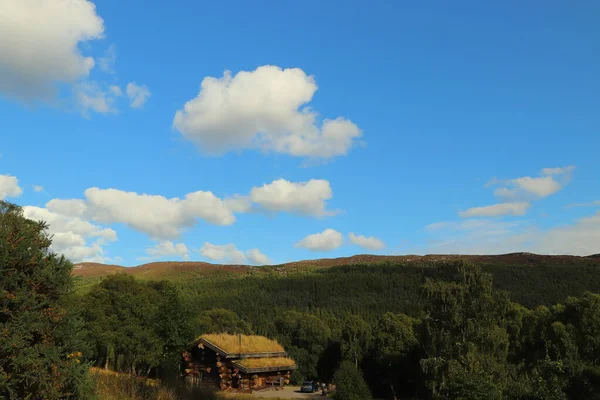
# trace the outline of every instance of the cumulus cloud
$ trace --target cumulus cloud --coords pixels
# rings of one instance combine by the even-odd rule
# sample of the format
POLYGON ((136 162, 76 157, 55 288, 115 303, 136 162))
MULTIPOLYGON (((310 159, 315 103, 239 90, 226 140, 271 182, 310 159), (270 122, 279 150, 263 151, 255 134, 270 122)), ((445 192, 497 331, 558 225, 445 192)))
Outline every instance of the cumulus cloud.
POLYGON ((295 183, 283 179, 279 179, 259 187, 252 188, 250 194, 250 199, 255 203, 262 207, 266 210, 274 212, 291 212, 303 215, 318 216, 316 217, 335 215, 336 212, 326 210, 326 201, 332 198, 332 191, 328 180, 314 179, 307 182, 301 182, 295 183))
POLYGON ((459 216, 464 218, 475 217, 498 216, 508 215, 519 216, 524 215, 530 206, 530 204, 526 202, 514 202, 512 203, 503 203, 480 207, 475 207, 459 213, 459 216))
POLYGON ((499 180, 495 177, 485 186, 493 186, 498 185, 502 186, 495 190, 494 195, 505 200, 513 200, 517 199, 526 200, 533 200, 543 198, 551 195, 561 190, 567 185, 571 178, 571 174, 575 166, 544 168, 541 171, 541 176, 535 177, 527 176, 505 180, 499 180))
POLYGON ((44 191, 44 190, 43 186, 39 185, 33 185, 33 188, 34 192, 39 193, 44 191))
POLYGON ((257 248, 251 249, 244 252, 240 250, 232 243, 222 245, 218 245, 207 242, 205 242, 199 251, 201 255, 211 260, 224 264, 242 265, 246 264, 259 265, 266 265, 270 264, 270 259, 257 248))
POLYGON ((130 107, 136 109, 142 109, 145 103, 151 95, 151 93, 148 87, 144 85, 139 85, 134 82, 129 82, 126 87, 126 93, 130 101, 130 107))
POLYGON ((0 4, 0 38, 18 38, 18 40, 0 40, 0 92, 12 97, 26 100, 37 99, 48 99, 54 96, 57 90, 57 83, 73 83, 88 76, 95 63, 92 57, 82 55, 80 51, 81 44, 103 37, 104 27, 103 20, 97 15, 95 6, 91 1, 83 0, 3 0, 0 4))
POLYGON ((256 249, 251 249, 245 252, 246 257, 250 264, 257 265, 266 265, 270 264, 270 260, 265 254, 261 253, 259 249, 255 248, 256 249))
POLYGON ((185 260, 189 260, 189 251, 187 247, 184 243, 177 243, 177 244, 167 240, 156 243, 153 247, 146 249, 147 254, 151 257, 141 257, 138 259, 157 259, 162 258, 168 256, 178 256, 185 260))
POLYGON ((343 243, 343 235, 340 233, 332 229, 327 229, 320 233, 311 234, 307 236, 300 241, 295 245, 296 247, 305 248, 312 251, 330 251, 339 248, 343 243))
POLYGON ((177 111, 174 118, 173 125, 184 137, 196 143, 204 153, 220 154, 239 149, 258 149, 304 157, 327 158, 347 154, 357 139, 362 136, 362 131, 356 124, 342 117, 334 119, 325 119, 319 127, 317 123, 317 114, 307 106, 318 88, 314 78, 298 68, 283 69, 277 66, 265 65, 253 71, 241 71, 235 75, 226 70, 222 78, 206 77, 202 82, 198 96, 188 101, 182 110, 177 111))
POLYGON ((100 189, 95 187, 85 190, 86 203, 86 209, 84 213, 96 221, 106 223, 122 223, 132 228, 148 234, 152 237, 168 239, 179 237, 181 228, 192 227, 196 222, 196 218, 218 225, 231 225, 236 219, 232 212, 225 205, 223 201, 210 192, 200 191, 189 193, 182 199, 176 198, 168 198, 158 195, 139 194, 134 192, 127 192, 115 189, 100 189))
POLYGON ((535 178, 529 177, 525 177, 514 179, 513 182, 517 187, 527 192, 531 193, 540 198, 546 197, 559 191, 562 187, 561 185, 550 176, 540 177, 535 178))
POLYGON ((233 195, 235 196, 229 197, 224 199, 224 203, 227 208, 233 212, 238 213, 243 213, 248 212, 253 208, 252 202, 249 196, 233 195))
POLYGON ((209 191, 199 191, 188 193, 182 198, 177 197, 169 198, 159 195, 130 192, 114 189, 89 188, 84 193, 85 199, 53 199, 46 204, 49 210, 67 216, 87 219, 106 224, 117 223, 124 224, 133 229, 147 234, 154 239, 165 240, 178 238, 182 230, 192 227, 200 220, 216 225, 228 226, 236 221, 235 214, 249 212, 257 208, 273 212, 288 212, 311 216, 319 216, 334 215, 332 211, 326 210, 326 201, 333 196, 328 180, 312 180, 308 182, 295 183, 280 179, 259 187, 252 188, 249 195, 235 195, 221 199, 209 191))
POLYGON ((48 230, 49 234, 53 235, 51 250, 57 253, 62 254, 73 262, 89 261, 92 262, 104 262, 105 260, 103 245, 117 240, 117 234, 112 228, 105 228, 77 217, 61 215, 44 208, 29 206, 24 206, 23 211, 25 217, 33 220, 46 222, 48 225, 48 230))
POLYGON ((0 175, 0 200, 3 200, 9 197, 19 197, 23 192, 22 188, 19 186, 17 178, 13 176, 9 175, 0 175))
POLYGON ((494 191, 494 195, 504 201, 503 203, 479 207, 474 207, 459 213, 460 216, 464 218, 485 216, 492 217, 509 215, 516 216, 524 215, 530 207, 530 202, 536 200, 547 197, 561 190, 567 185, 571 178, 571 173, 575 168, 575 166, 544 168, 540 171, 541 176, 536 177, 526 176, 512 179, 502 180, 494 177, 483 186, 487 187, 498 186, 494 191))
POLYGON ((371 250, 380 250, 385 247, 385 243, 381 240, 377 238, 372 236, 368 237, 361 235, 356 235, 353 233, 349 233, 349 238, 350 242, 361 247, 371 250))
POLYGON ((223 245, 217 245, 205 242, 200 250, 200 254, 205 257, 213 261, 217 261, 226 264, 230 264, 241 265, 245 263, 245 256, 243 252, 237 249, 235 245, 231 243, 223 245))

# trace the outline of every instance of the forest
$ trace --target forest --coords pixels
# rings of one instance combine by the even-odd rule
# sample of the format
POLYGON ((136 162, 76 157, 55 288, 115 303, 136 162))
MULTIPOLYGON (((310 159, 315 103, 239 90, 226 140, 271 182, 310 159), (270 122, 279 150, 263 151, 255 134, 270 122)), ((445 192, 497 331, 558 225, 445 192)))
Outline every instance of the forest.
POLYGON ((31 399, 94 398, 94 385, 89 373, 90 367, 168 381, 178 379, 182 350, 200 334, 209 332, 254 333, 277 339, 300 366, 291 377, 297 382, 307 379, 338 383, 337 400, 395 399, 600 399, 600 294, 600 268, 594 263, 528 266, 510 265, 480 265, 460 260, 432 265, 412 265, 392 264, 339 266, 325 269, 302 269, 285 275, 267 267, 259 273, 240 276, 226 273, 183 281, 144 281, 122 273, 91 281, 72 277, 72 263, 48 250, 51 242, 43 224, 24 219, 18 206, 1 203, 0 216, 0 398, 31 399))

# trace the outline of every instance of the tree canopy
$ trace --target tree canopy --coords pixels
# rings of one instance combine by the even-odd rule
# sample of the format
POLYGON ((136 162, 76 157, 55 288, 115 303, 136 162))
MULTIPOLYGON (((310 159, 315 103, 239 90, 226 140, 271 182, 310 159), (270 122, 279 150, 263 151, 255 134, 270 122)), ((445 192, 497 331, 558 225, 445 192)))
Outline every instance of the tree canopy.
POLYGON ((83 344, 80 340, 78 322, 68 311, 65 302, 72 289, 71 273, 73 265, 63 257, 49 251, 51 239, 46 232, 46 224, 39 222, 34 222, 23 217, 22 210, 17 206, 0 200, 0 397, 8 399, 36 399, 85 398, 88 394, 87 372, 88 366, 81 362, 83 344))

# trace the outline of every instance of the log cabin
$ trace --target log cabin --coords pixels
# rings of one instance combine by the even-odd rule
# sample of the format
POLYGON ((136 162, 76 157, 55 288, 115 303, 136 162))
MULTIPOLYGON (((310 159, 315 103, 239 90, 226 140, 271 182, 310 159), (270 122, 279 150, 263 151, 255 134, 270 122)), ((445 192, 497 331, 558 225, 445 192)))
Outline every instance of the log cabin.
POLYGON ((271 386, 283 386, 290 383, 291 370, 296 369, 296 364, 287 354, 284 349, 277 341, 269 339, 263 336, 220 334, 206 334, 201 336, 192 343, 189 350, 183 353, 184 375, 187 382, 193 385, 205 385, 214 386, 222 390, 245 391, 257 390, 271 386))

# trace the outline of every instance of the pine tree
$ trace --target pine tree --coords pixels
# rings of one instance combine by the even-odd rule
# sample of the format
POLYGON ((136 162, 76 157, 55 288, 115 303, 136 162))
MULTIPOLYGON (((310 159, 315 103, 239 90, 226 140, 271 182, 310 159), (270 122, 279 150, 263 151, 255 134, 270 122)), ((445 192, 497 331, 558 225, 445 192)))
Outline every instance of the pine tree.
POLYGON ((0 398, 11 399, 44 399, 89 398, 87 374, 88 368, 81 360, 81 353, 78 347, 77 321, 68 314, 65 305, 66 296, 70 293, 72 282, 71 278, 72 264, 62 256, 58 256, 49 250, 51 239, 47 233, 45 223, 32 221, 25 218, 20 207, 0 200, 0 398))

